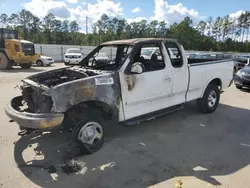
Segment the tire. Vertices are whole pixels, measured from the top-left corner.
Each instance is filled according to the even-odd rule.
[[[242,89],[242,86],[238,85],[235,85],[237,89]]]
[[[65,65],[69,65],[69,63],[68,62],[64,62]]]
[[[11,61],[9,59],[6,55],[5,53],[1,52],[0,53],[0,69],[4,70],[9,69],[13,68],[12,67]]]
[[[103,146],[104,142],[104,130],[105,122],[100,116],[98,112],[96,115],[95,111],[91,110],[89,110],[93,113],[90,113],[88,108],[87,113],[84,113],[84,116],[79,117],[73,120],[76,125],[73,129],[72,134],[74,140],[78,145],[82,153],[87,154],[91,154],[96,152]],[[88,134],[89,138],[86,137]],[[94,132],[91,131],[95,130],[94,131]],[[93,134],[95,135],[90,135]],[[84,137],[85,134],[85,139]]]
[[[19,66],[23,69],[30,69],[32,65],[31,61],[30,63],[19,64]]]
[[[217,85],[216,85],[212,83],[207,86],[207,87],[202,98],[198,99],[197,100],[197,106],[200,112],[205,113],[211,113],[215,111],[216,110],[220,100],[220,91]]]
[[[42,67],[44,65],[42,61],[41,60],[37,60],[36,64],[38,65],[36,66]]]

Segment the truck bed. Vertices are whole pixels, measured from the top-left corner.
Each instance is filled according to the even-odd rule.
[[[230,83],[233,77],[233,73],[234,61],[229,59],[230,60],[226,59],[222,60],[218,60],[208,61],[199,62],[197,61],[190,64],[189,65],[189,84],[188,88],[187,99],[185,100],[189,101],[202,97],[204,91],[209,83],[215,78],[219,78],[222,85],[220,89],[222,91],[229,86]]]
[[[193,58],[188,58],[188,64],[192,65],[195,64],[199,63],[197,64],[202,63],[207,63],[216,61],[227,60],[227,61],[231,59],[222,59],[208,58],[210,59],[206,58],[208,59]]]

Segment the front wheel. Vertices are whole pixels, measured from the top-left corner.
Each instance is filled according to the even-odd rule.
[[[12,67],[11,61],[9,59],[4,53],[0,52],[0,69],[4,69],[3,70],[7,69],[11,69]]]
[[[36,62],[37,66],[42,67],[43,66],[43,62],[40,60],[39,60]]]
[[[217,85],[213,84],[209,84],[206,89],[202,98],[198,99],[197,100],[197,106],[199,110],[203,113],[211,113],[215,111],[216,110],[219,103],[220,97],[220,91]]]
[[[31,61],[30,63],[19,64],[22,69],[30,69],[32,65]]]
[[[96,114],[92,114],[88,113],[84,115],[86,117],[80,117],[76,119],[73,120],[75,125],[75,126],[72,132],[72,135],[74,139],[79,145],[80,148],[83,153],[87,154],[91,154],[97,151],[103,146],[104,142],[104,128],[103,128],[105,123],[102,119],[101,117]]]

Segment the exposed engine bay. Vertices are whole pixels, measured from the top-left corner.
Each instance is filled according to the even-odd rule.
[[[75,68],[71,68],[69,69],[62,69],[54,71],[44,73],[33,76],[32,75],[29,79],[39,84],[46,85],[44,86],[51,87],[68,82],[84,78],[86,77],[98,75],[99,74],[92,71],[88,71],[87,69]]]
[[[71,68],[66,68],[52,71],[46,72],[31,76],[24,80],[23,80],[25,84],[21,86],[23,99],[27,105],[28,107],[28,111],[36,113],[46,113],[51,112],[53,106],[53,102],[50,96],[45,95],[42,93],[46,90],[58,85],[76,80],[97,75],[103,73],[100,71],[91,70],[77,67],[73,67]],[[37,85],[33,85],[29,83],[26,82],[31,81],[35,83]],[[45,86],[45,88],[43,87],[39,87],[41,86]]]

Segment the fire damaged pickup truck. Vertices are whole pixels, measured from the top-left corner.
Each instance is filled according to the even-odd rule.
[[[182,46],[176,40],[170,39],[161,39],[150,38],[146,39],[134,39],[106,42],[97,47],[89,54],[84,58],[79,66],[63,68],[55,70],[40,73],[29,77],[22,80],[23,84],[21,88],[23,94],[12,99],[5,109],[6,114],[19,125],[21,129],[46,129],[66,125],[72,132],[73,137],[80,145],[83,151],[87,153],[92,153],[101,148],[104,142],[104,131],[111,121],[119,122],[123,122],[128,124],[135,123],[177,110],[182,108],[183,104],[189,101],[197,100],[197,105],[199,110],[204,113],[211,113],[215,111],[219,103],[221,91],[230,86],[233,76],[233,70],[234,62],[229,59],[216,60],[207,62],[205,58],[199,62],[195,59],[187,59],[186,55]],[[103,59],[97,54],[105,54]]]

